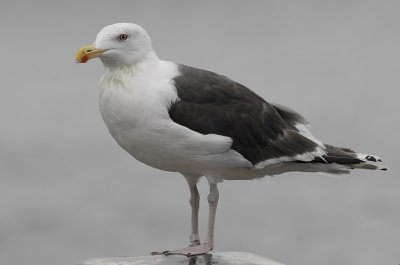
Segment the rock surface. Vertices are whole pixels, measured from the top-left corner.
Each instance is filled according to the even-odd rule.
[[[85,261],[78,265],[182,265],[186,264],[191,265],[283,265],[283,264],[251,253],[241,252],[217,252],[195,257],[177,256],[151,256],[129,257],[103,258],[96,258]]]

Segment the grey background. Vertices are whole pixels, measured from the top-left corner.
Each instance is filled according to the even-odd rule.
[[[250,251],[287,264],[300,265],[341,264],[400,264],[400,188],[398,153],[400,62],[399,1],[201,1],[77,1],[73,3],[50,1],[0,1],[0,94],[0,264],[59,265],[75,264],[85,258],[106,256],[146,255],[151,251],[180,247],[187,243],[189,232],[189,215],[188,192],[184,179],[177,174],[161,172],[141,164],[133,159],[117,145],[108,133],[98,112],[97,83],[103,70],[100,61],[94,60],[85,65],[75,65],[74,55],[78,48],[93,41],[97,32],[105,25],[117,22],[134,22],[143,26],[151,34],[156,51],[161,58],[219,72],[246,85],[268,100],[289,106],[303,114],[313,124],[312,132],[323,141],[380,155],[391,168],[390,172],[355,171],[351,176],[332,178],[316,174],[293,173],[260,181],[224,182],[220,187],[221,194],[216,227],[216,251]],[[204,236],[206,222],[206,182],[202,180],[201,231]]]

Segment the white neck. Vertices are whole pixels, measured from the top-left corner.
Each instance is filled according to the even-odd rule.
[[[103,91],[104,88],[110,86],[111,83],[118,83],[124,87],[128,87],[132,80],[135,76],[146,75],[154,71],[162,61],[159,59],[154,51],[152,51],[147,54],[146,59],[145,59],[133,65],[109,65],[104,63],[105,68],[105,72],[100,81],[100,91]]]
[[[152,51],[147,52],[141,59],[136,61],[132,64],[123,64],[121,65],[120,61],[114,60],[102,59],[102,62],[107,71],[118,71],[121,69],[128,69],[126,68],[132,69],[135,71],[143,68],[147,68],[158,63],[159,59],[157,55],[154,50],[150,50]]]

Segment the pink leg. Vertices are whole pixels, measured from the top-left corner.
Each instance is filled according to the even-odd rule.
[[[207,240],[205,244],[209,244],[210,250],[212,250],[214,246],[214,230],[216,214],[217,206],[218,205],[219,193],[217,188],[217,184],[211,183],[210,184],[210,193],[208,196],[209,208],[208,227],[207,236]]]
[[[214,246],[214,228],[216,215],[216,211],[219,197],[219,193],[216,184],[210,182],[210,194],[208,195],[209,209],[208,227],[207,234],[207,240],[204,244],[192,245],[196,242],[192,240],[192,236],[197,235],[198,225],[198,203],[196,208],[191,196],[192,214],[192,227],[191,244],[189,247],[172,251],[152,252],[153,255],[161,255],[159,254],[168,255],[178,255],[193,256],[205,254],[212,250]],[[191,192],[192,196],[197,192],[198,195],[197,187],[194,184],[193,193],[191,187]],[[193,197],[196,198],[196,195]]]
[[[199,204],[200,198],[196,183],[189,182],[189,187],[191,195],[189,200],[191,207],[191,234],[189,238],[190,238],[190,247],[200,245],[200,240],[198,232],[198,222]]]

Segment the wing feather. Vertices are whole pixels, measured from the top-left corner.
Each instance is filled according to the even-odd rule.
[[[296,124],[306,124],[305,119],[295,112],[285,107],[268,103],[261,97],[246,87],[224,76],[208,71],[186,66],[179,65],[180,73],[174,80],[179,99],[171,104],[169,114],[173,121],[190,129],[203,134],[216,134],[230,137],[233,141],[231,148],[238,152],[254,165],[269,160],[279,162],[280,157],[284,161],[291,161],[295,160],[308,161],[323,153],[321,144],[303,135],[296,126]]]

